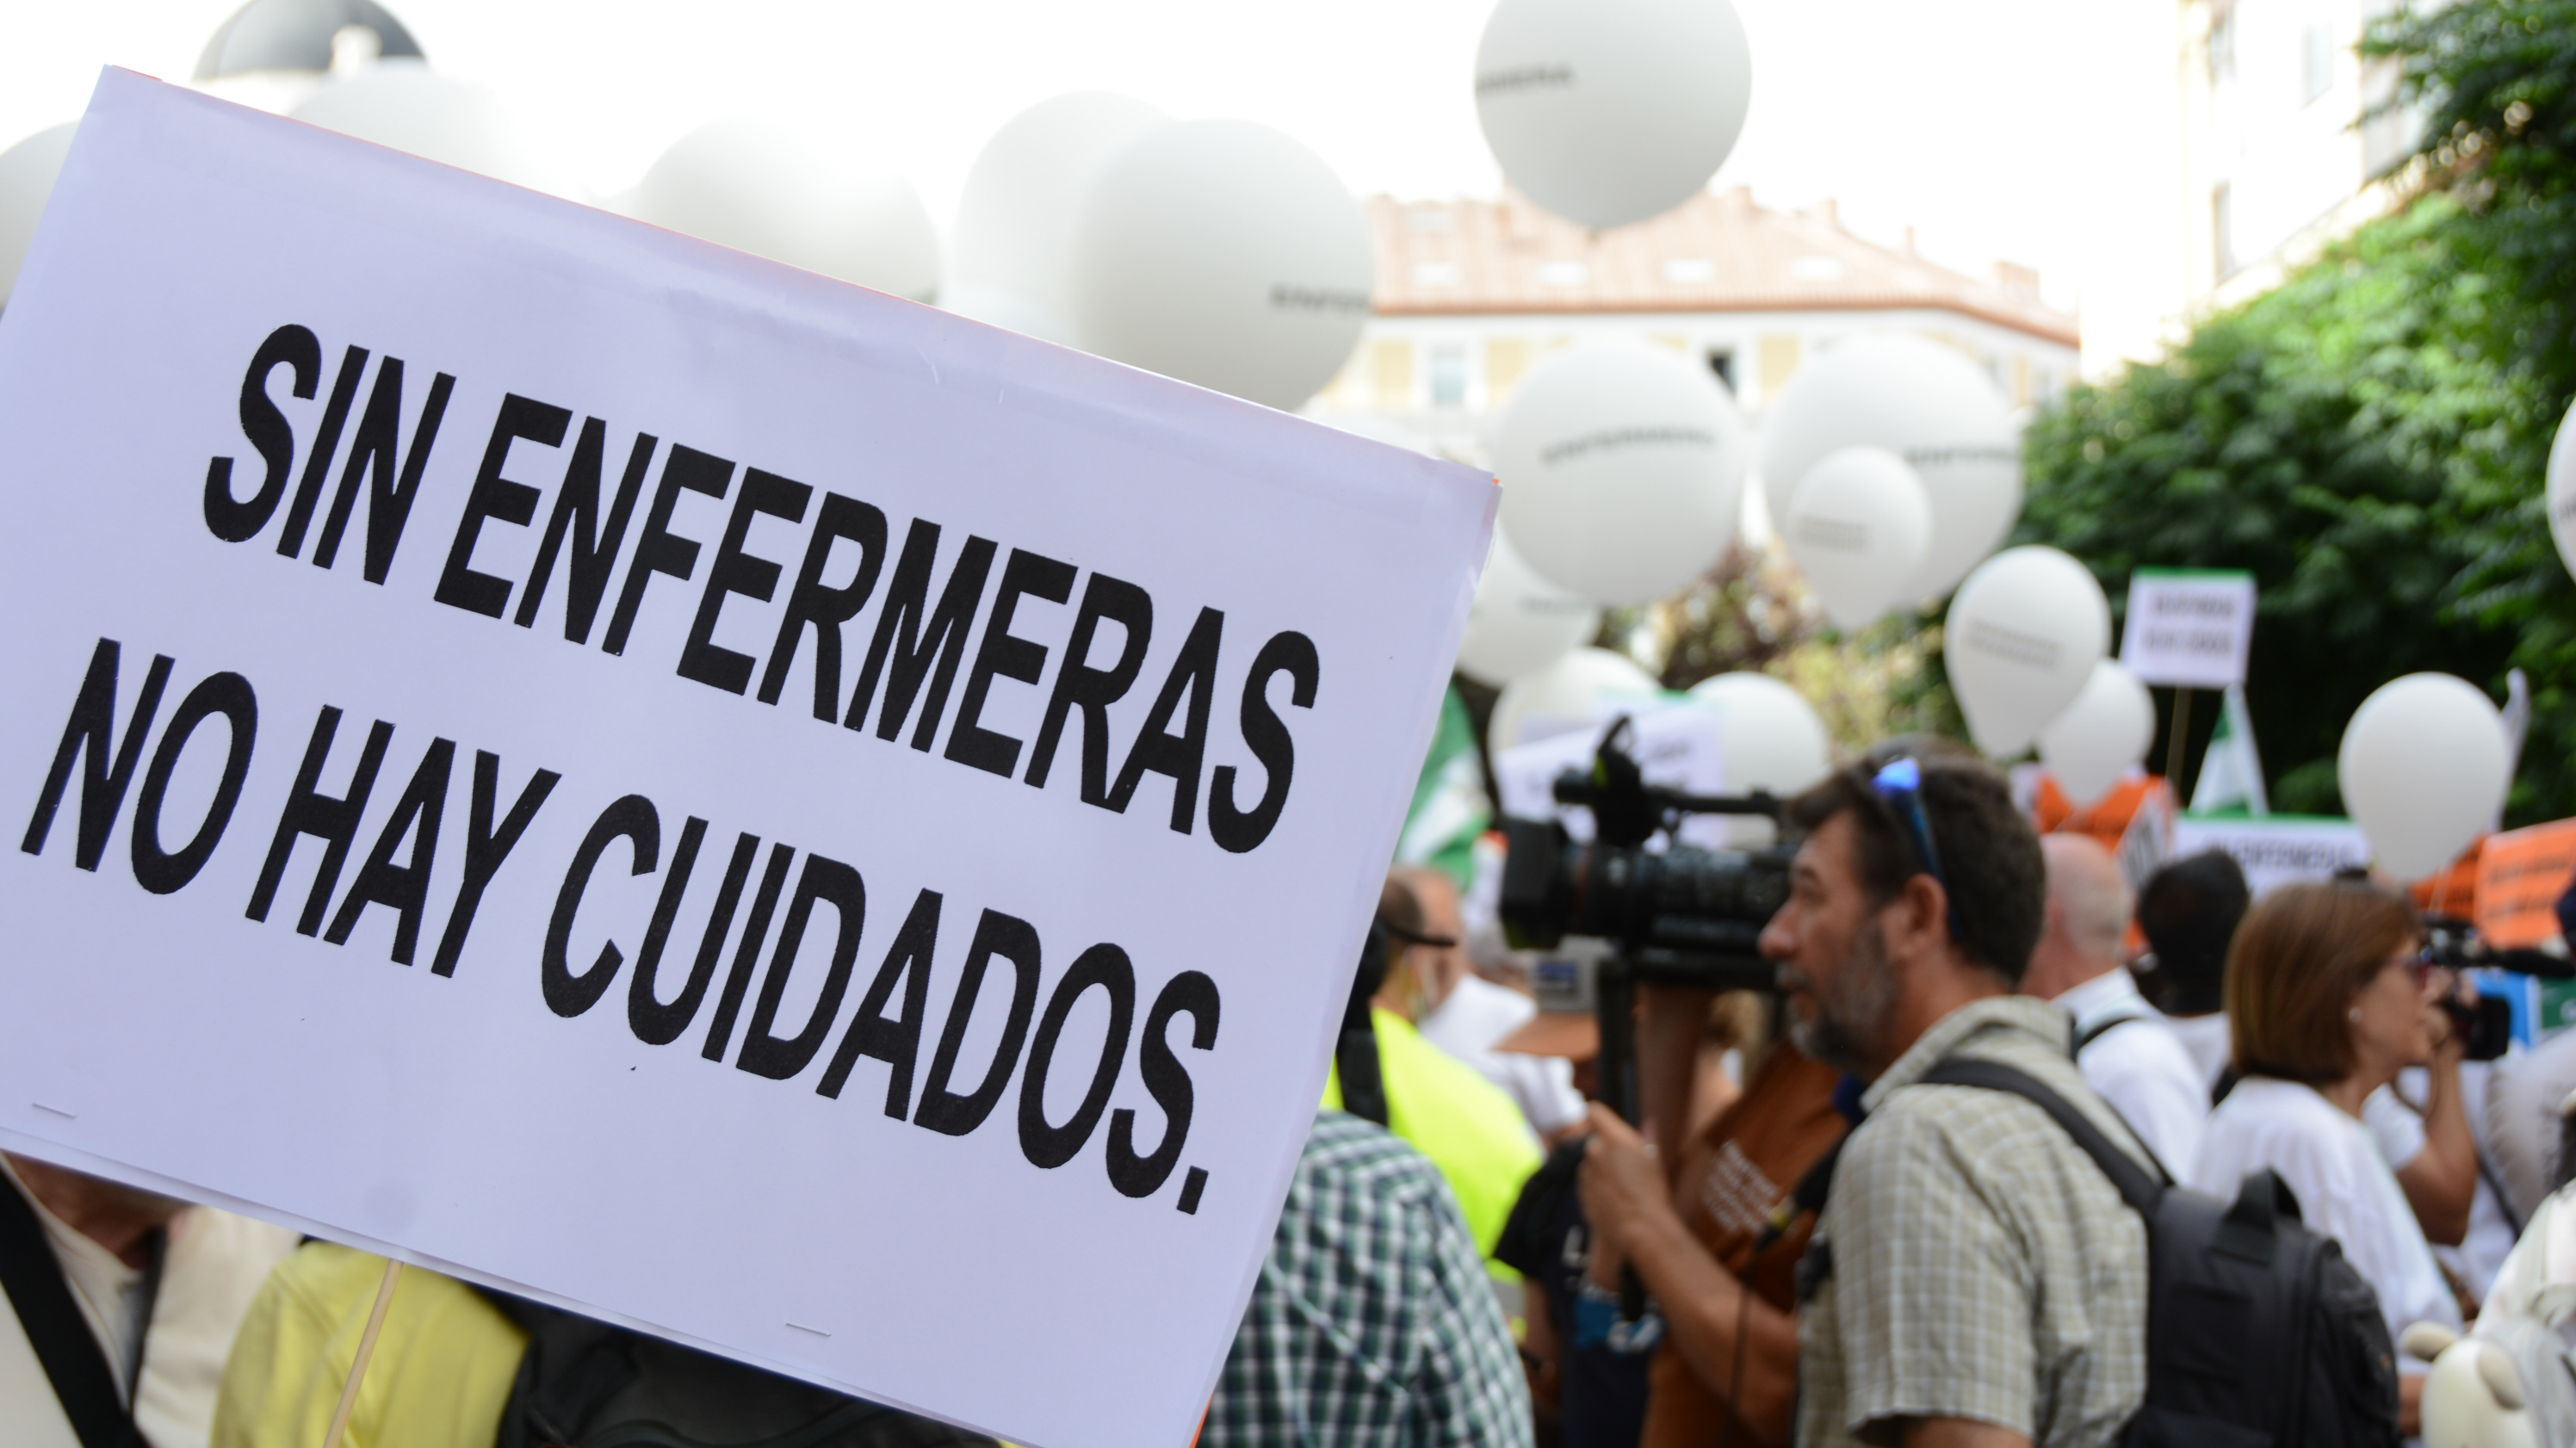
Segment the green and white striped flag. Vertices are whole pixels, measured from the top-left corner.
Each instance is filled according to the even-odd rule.
[[[1473,843],[1492,823],[1492,808],[1483,783],[1475,735],[1467,709],[1453,685],[1447,696],[1396,853],[1396,863],[1441,869],[1466,890],[1474,875]]]
[[[2191,798],[2190,812],[2198,814],[2237,808],[2254,817],[2268,817],[2268,798],[2242,685],[2229,685],[2225,691],[2220,720],[2203,757],[2202,768]]]

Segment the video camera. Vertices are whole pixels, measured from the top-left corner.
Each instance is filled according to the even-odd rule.
[[[1589,773],[1569,769],[1552,786],[1556,802],[1590,809],[1595,838],[1577,843],[1559,821],[1507,817],[1503,822],[1508,848],[1499,906],[1507,940],[1518,949],[1545,949],[1572,935],[1605,938],[1614,950],[1600,965],[1595,989],[1601,1039],[1598,1069],[1602,1098],[1633,1122],[1639,1107],[1634,1054],[1634,986],[1640,982],[1718,989],[1773,989],[1776,970],[1757,953],[1758,936],[1787,896],[1792,849],[1785,841],[1754,851],[1711,850],[1679,843],[1680,824],[1693,815],[1762,816],[1780,824],[1783,806],[1771,795],[1700,796],[1646,783],[1632,749],[1634,721],[1623,715],[1604,735]],[[1646,848],[1658,833],[1665,835],[1665,849]]]
[[[2576,978],[2576,964],[2563,955],[2536,948],[2496,948],[2485,941],[2472,921],[2453,916],[2435,915],[2426,917],[2425,959],[2435,965],[2455,970],[2494,969],[2549,979]],[[2467,1045],[2466,1058],[2475,1061],[2499,1059],[2511,1040],[2511,1009],[2504,999],[2483,996],[2472,1005],[2447,998],[2442,1003]]]

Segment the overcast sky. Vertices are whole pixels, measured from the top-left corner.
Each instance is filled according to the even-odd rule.
[[[664,146],[699,123],[731,113],[764,114],[811,128],[822,141],[881,158],[913,181],[944,228],[976,149],[1018,109],[1063,90],[1124,90],[1181,117],[1240,115],[1279,127],[1317,149],[1355,190],[1412,196],[1493,195],[1500,177],[1476,127],[1469,71],[1489,0],[951,0],[938,4],[811,0],[619,0],[391,0],[438,70],[490,86],[515,103],[597,193],[630,186]],[[2096,300],[2135,279],[2142,234],[2174,224],[2179,199],[2163,193],[2176,137],[2155,95],[2172,77],[2174,0],[1737,0],[1753,44],[1756,87],[1746,134],[1715,184],[1748,184],[1767,205],[1803,205],[1834,196],[1853,229],[1891,241],[1910,223],[1930,255],[1972,271],[1999,257],[2041,267],[2054,301]],[[181,81],[236,0],[79,0],[16,6],[0,51],[0,142],[77,115],[105,62]]]

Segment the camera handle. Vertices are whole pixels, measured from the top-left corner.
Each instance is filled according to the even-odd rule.
[[[1642,1129],[1640,1080],[1635,1041],[1635,970],[1624,948],[1601,960],[1596,968],[1595,991],[1600,1043],[1596,1059],[1597,1087],[1602,1098],[1623,1120]],[[1620,1288],[1620,1314],[1622,1321],[1640,1321],[1647,1311],[1647,1298],[1642,1280],[1633,1264],[1622,1264]]]

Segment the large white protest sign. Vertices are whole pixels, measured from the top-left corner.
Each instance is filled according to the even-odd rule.
[[[2256,589],[2250,572],[2139,568],[2132,575],[2119,660],[2145,683],[2216,689],[2244,683],[2255,616]]]
[[[0,435],[10,461],[0,555],[0,799],[19,847],[0,855],[0,1141],[267,1214],[1047,1448],[1187,1443],[1233,1334],[1314,1111],[1360,943],[1434,721],[1495,504],[1486,477],[926,309],[113,71],[101,83],[0,330]]]

